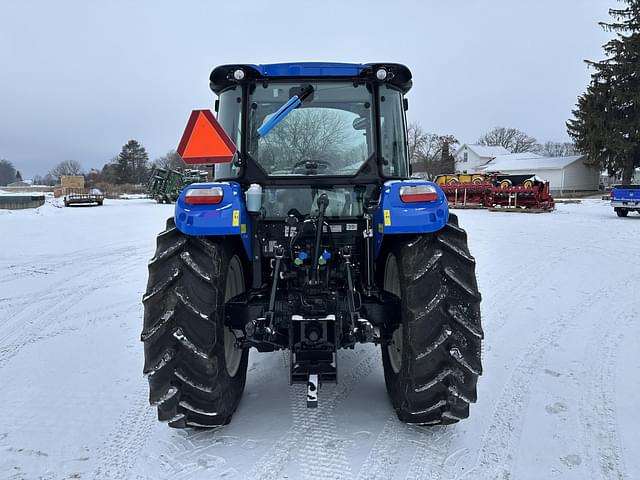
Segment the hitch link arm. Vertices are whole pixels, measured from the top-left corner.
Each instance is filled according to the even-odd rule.
[[[372,341],[374,336],[374,332],[373,327],[369,321],[361,318],[355,305],[354,290],[351,267],[351,248],[347,246],[342,249],[342,255],[345,261],[345,268],[347,284],[347,306],[349,313],[350,329],[352,337],[353,338],[360,342],[365,343]]]
[[[266,315],[267,324],[266,329],[268,335],[273,335],[275,331],[274,328],[275,306],[278,280],[280,275],[281,263],[284,253],[284,248],[278,244],[274,249],[275,263],[273,273],[273,280],[270,293],[268,308]]]

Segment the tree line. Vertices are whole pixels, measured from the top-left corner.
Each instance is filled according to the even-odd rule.
[[[179,169],[187,167],[180,156],[173,149],[151,162],[145,148],[137,141],[132,139],[122,146],[120,153],[109,161],[100,169],[91,169],[87,172],[77,160],[66,160],[59,163],[44,175],[35,175],[32,179],[33,185],[42,185],[53,186],[59,184],[61,176],[72,176],[83,175],[91,186],[100,183],[117,184],[142,184],[147,182],[152,168],[157,167],[168,169]],[[0,187],[22,180],[22,175],[9,160],[1,159],[0,164]]]
[[[12,162],[5,159],[0,159],[0,186],[5,186],[12,183],[16,182],[20,182],[23,180],[20,171],[16,170]]]
[[[408,125],[408,142],[409,156],[413,173],[425,175],[428,179],[440,174],[446,174],[455,172],[454,153],[461,144],[454,135],[429,133],[424,131],[418,122],[414,122]],[[488,146],[501,146],[512,153],[530,152],[546,157],[562,157],[580,154],[572,142],[550,142],[540,143],[533,137],[515,128],[496,127],[479,138],[477,144]]]

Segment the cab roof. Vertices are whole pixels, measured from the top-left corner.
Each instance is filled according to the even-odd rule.
[[[329,79],[352,78],[364,78],[380,82],[376,77],[376,72],[382,67],[389,73],[385,82],[400,88],[404,93],[408,92],[412,85],[412,76],[410,70],[404,65],[393,63],[369,63],[365,64],[322,62],[297,62],[293,63],[257,64],[233,64],[216,67],[210,74],[210,87],[216,94],[232,85],[247,81],[275,79],[325,78]],[[239,69],[244,72],[244,78],[241,82],[234,78],[234,72]]]

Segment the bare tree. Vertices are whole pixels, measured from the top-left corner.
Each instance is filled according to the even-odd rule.
[[[362,163],[363,158],[355,159],[352,154],[362,151],[361,145],[365,141],[355,140],[349,134],[350,130],[357,136],[358,134],[340,112],[323,109],[301,109],[293,112],[279,125],[268,134],[260,139],[261,159],[262,166],[270,166],[272,170],[290,169],[299,162],[307,160],[319,162],[325,162],[335,168],[343,167],[358,160]]]
[[[161,156],[157,158],[153,161],[153,165],[156,167],[165,169],[169,170],[170,169],[174,170],[186,168],[186,164],[175,150],[169,150],[166,154]]]
[[[536,139],[519,130],[513,128],[497,127],[492,130],[481,137],[478,141],[479,145],[494,146],[502,146],[513,153],[519,153],[531,151],[535,147],[537,143]]]
[[[542,155],[546,157],[564,157],[568,156],[579,155],[576,147],[573,143],[569,142],[554,142],[548,141],[543,144],[539,144],[534,147],[533,151],[538,154]]]
[[[61,162],[53,168],[50,172],[51,176],[55,177],[59,181],[61,176],[65,176],[82,175],[82,168],[79,162],[72,160],[67,160],[62,162]]]
[[[459,142],[453,135],[442,135],[424,132],[418,123],[412,123],[408,129],[408,145],[411,164],[413,173],[431,178],[443,173],[452,173],[454,170],[454,161],[451,152]]]
[[[430,134],[423,131],[419,123],[413,122],[408,125],[407,131],[408,141],[409,159],[411,164],[416,164],[423,161],[424,152],[427,150],[428,146],[431,141]]]

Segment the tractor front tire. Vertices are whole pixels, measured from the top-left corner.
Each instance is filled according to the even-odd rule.
[[[627,216],[629,212],[628,210],[620,208],[619,207],[616,211],[618,217],[627,217]]]
[[[206,238],[185,236],[176,228],[173,219],[168,219],[166,230],[158,235],[156,255],[149,263],[149,280],[144,300],[144,323],[141,339],[144,343],[145,362],[144,371],[149,383],[149,402],[157,407],[158,419],[176,428],[193,427],[211,427],[228,424],[239,403],[245,386],[249,350],[237,348],[235,333],[224,324],[224,305],[231,298],[245,291],[245,282],[241,257],[235,242],[229,239],[211,240]]]
[[[451,213],[449,222],[440,232],[410,238],[400,237],[387,249],[383,280],[385,289],[401,298],[401,318],[400,323],[383,328],[382,353],[386,387],[399,419],[405,423],[425,425],[451,424],[469,416],[469,404],[477,400],[476,383],[482,372],[481,359],[481,342],[483,335],[480,319],[480,299],[475,274],[475,259],[469,254],[466,232],[458,227],[457,217]]]

